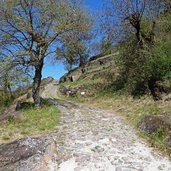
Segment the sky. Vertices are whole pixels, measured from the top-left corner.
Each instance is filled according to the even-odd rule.
[[[53,61],[45,61],[45,64],[43,70],[43,75],[42,73],[43,78],[49,77],[50,76],[56,79],[58,79],[66,73],[68,72],[65,69],[64,65],[60,62],[56,63]],[[85,5],[89,8],[91,9],[89,10],[98,11],[102,5],[102,0],[86,0],[85,3]]]

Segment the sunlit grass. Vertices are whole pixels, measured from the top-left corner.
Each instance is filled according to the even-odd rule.
[[[61,84],[61,86],[63,85],[66,86],[64,85],[73,86],[85,85],[89,85],[89,86],[100,83],[104,80],[101,79],[97,79],[93,80],[80,80],[72,82],[66,82]]]
[[[57,108],[56,106],[49,104],[42,104],[44,105],[40,108],[36,108],[32,106],[28,107],[25,108],[21,110],[25,118],[23,121],[21,121],[13,117],[8,118],[8,122],[2,125],[0,125],[0,142],[5,142],[14,140],[20,138],[35,135],[37,135],[49,132],[53,130],[55,126],[57,126],[59,123],[60,112]]]

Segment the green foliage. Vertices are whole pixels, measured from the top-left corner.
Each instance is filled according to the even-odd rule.
[[[152,70],[152,74],[156,76],[159,79],[166,79],[168,76],[168,79],[170,74],[171,68],[171,40],[171,15],[167,15],[165,16],[161,16],[158,20],[158,24],[156,28],[156,41],[154,46],[151,52],[151,57],[150,61]]]
[[[157,129],[157,131],[152,134],[151,137],[153,140],[160,144],[163,144],[163,140],[165,139],[169,132],[169,130],[168,129],[164,129],[160,130],[162,129]]]
[[[73,86],[90,86],[95,85],[99,83],[103,82],[103,80],[99,78],[100,79],[90,80],[80,80],[72,82],[66,82],[62,84],[61,83],[61,87],[63,85],[66,86],[64,85]]]
[[[112,46],[112,42],[109,41],[104,38],[101,40],[100,46],[101,52],[104,53],[108,51],[108,50],[112,48],[113,44]]]
[[[145,93],[149,93],[153,92],[156,81],[162,81],[170,78],[171,68],[171,35],[171,31],[167,29],[171,26],[171,17],[167,15],[166,17],[160,17],[156,23],[155,34],[155,42],[151,44],[148,43],[145,36],[143,42],[143,48],[137,48],[137,42],[136,37],[132,36],[124,42],[120,51],[120,63],[119,63],[121,67],[120,74],[114,85],[116,90],[125,88],[129,92],[134,95],[140,95]],[[149,35],[148,31],[152,27],[152,23],[148,20],[144,20],[142,25],[143,27],[142,31],[144,35]]]
[[[155,47],[154,47],[152,55],[151,62],[150,60],[152,67],[152,74],[156,76],[158,79],[167,78],[168,76],[168,79],[170,74],[171,68],[171,41],[160,41],[160,43],[159,41]]]
[[[4,92],[4,90],[0,90],[0,108],[1,108],[0,112],[2,112],[4,107],[9,106],[13,99],[10,98],[10,94],[8,92]]]
[[[10,58],[5,58],[5,60],[2,60],[0,56],[0,98],[0,105],[2,108],[9,105],[13,101],[16,96],[16,95],[20,95],[20,92],[17,92],[15,91],[18,87],[27,85],[30,81],[30,77],[24,72],[23,68],[17,67],[19,66],[14,65]]]
[[[92,20],[87,12],[84,12],[84,14],[82,13],[80,17],[82,21],[81,20],[82,24],[78,29],[68,31],[67,33],[62,35],[60,39],[61,47],[57,49],[57,60],[62,60],[64,63],[67,70],[70,71],[72,70],[74,66],[82,66],[87,60],[89,56],[89,43],[92,38],[92,34],[91,32],[93,25],[93,24]],[[75,10],[81,11],[80,7],[79,7]]]

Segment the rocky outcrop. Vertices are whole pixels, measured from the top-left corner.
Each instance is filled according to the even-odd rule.
[[[24,95],[20,97],[15,100],[14,101],[8,108],[6,108],[4,112],[2,113],[4,114],[0,114],[0,123],[2,124],[3,122],[7,122],[10,117],[16,117],[14,118],[21,120],[19,121],[23,121],[24,120],[24,116],[23,116],[22,112],[17,110],[21,103],[25,101],[27,99],[27,95]]]
[[[68,97],[72,97],[79,96],[79,95],[85,97],[92,97],[95,95],[89,91],[88,90],[84,88],[85,87],[81,85],[79,86],[61,86],[60,89],[59,89],[62,94]]]
[[[160,130],[164,130],[166,129],[170,130],[171,128],[171,116],[165,115],[154,115],[152,116],[145,116],[140,123],[139,128],[140,126],[141,131],[142,129],[143,131],[148,133],[151,134],[155,132],[160,129]]]
[[[74,88],[73,88],[69,86],[62,86],[61,88],[60,86],[60,91],[63,95],[67,95],[68,97],[72,97],[76,96],[77,92],[79,91],[80,87]]]
[[[152,134],[157,132],[161,134],[161,136],[164,136],[165,137],[163,142],[167,145],[171,147],[171,113],[167,113],[167,114],[158,115],[146,116],[142,119],[139,125],[139,128],[143,131],[149,134]]]
[[[44,86],[54,81],[54,78],[52,77],[49,77],[42,79],[41,84],[41,86]]]
[[[24,138],[13,142],[8,144],[4,144],[0,145],[0,171],[10,170],[21,171],[31,171],[29,170],[36,171],[47,171],[48,169],[48,163],[50,163],[53,157],[55,149],[55,144],[51,137],[42,137],[38,138]]]
[[[68,74],[70,75],[67,74],[60,78],[59,83],[69,82],[73,82],[78,80],[82,74],[80,73],[76,73],[78,74]]]
[[[98,55],[94,57],[90,58],[91,59],[87,62],[81,67],[73,69],[73,70],[66,74],[62,77],[60,79],[59,83],[69,82],[73,82],[83,78],[87,78],[89,74],[94,74],[95,72],[99,72],[114,65],[115,65],[115,61],[113,57],[111,56],[116,55],[118,55],[118,53],[113,53],[115,54],[110,54],[105,56],[103,55]]]

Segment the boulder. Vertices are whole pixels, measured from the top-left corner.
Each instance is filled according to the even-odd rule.
[[[65,95],[67,95],[67,97],[72,97],[76,96],[77,93],[79,89],[78,87],[76,88],[68,86],[63,86],[61,87],[60,88],[60,92]]]
[[[40,137],[38,138],[26,138],[20,139],[8,144],[4,144],[0,145],[0,171],[9,170],[13,170],[28,171],[32,170],[33,171],[39,171],[39,170],[43,171],[47,170],[48,164],[50,162],[53,157],[55,149],[55,144],[50,138],[44,137]]]
[[[164,142],[167,146],[171,147],[171,131],[165,139],[164,138]]]
[[[73,82],[78,80],[80,78],[81,74],[75,74],[71,76],[72,78],[72,80]]]
[[[139,128],[143,131],[149,134],[155,133],[156,131],[161,130],[159,131],[171,130],[171,114],[162,114],[164,115],[159,115],[145,116],[141,121],[139,124]]]

